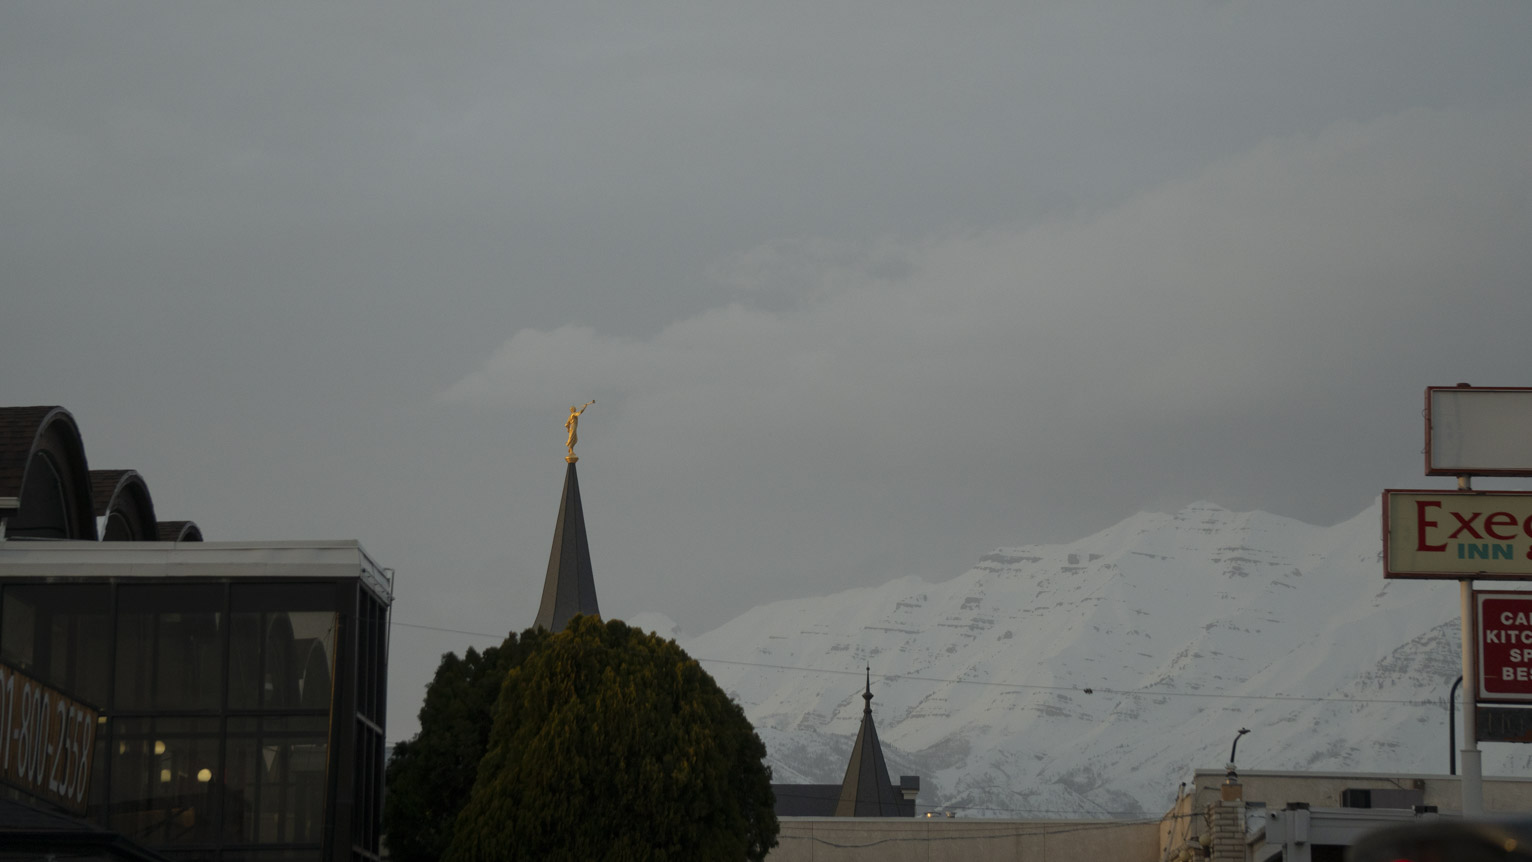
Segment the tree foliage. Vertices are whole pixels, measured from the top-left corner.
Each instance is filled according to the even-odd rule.
[[[501,862],[507,860],[761,860],[776,843],[777,824],[764,747],[740,708],[675,643],[613,621],[578,616],[508,672],[494,711],[494,728],[468,803],[460,814],[446,859],[452,862]]]
[[[479,653],[470,647],[461,659],[451,653],[445,654],[427,691],[419,714],[420,730],[414,739],[397,744],[387,766],[388,793],[384,810],[384,826],[391,857],[398,862],[437,862],[446,850],[456,817],[467,801],[491,731],[494,705],[507,672],[524,661],[548,635],[542,630],[530,629],[518,637],[512,632],[502,644]]]

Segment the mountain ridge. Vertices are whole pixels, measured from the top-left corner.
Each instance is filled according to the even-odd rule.
[[[883,584],[759,606],[702,635],[687,638],[658,614],[639,617],[678,640],[742,706],[766,743],[776,780],[826,783],[840,780],[861,711],[861,675],[872,667],[875,718],[892,773],[922,775],[921,807],[954,809],[968,816],[1156,816],[1171,805],[1176,784],[1196,768],[1220,767],[1239,726],[1253,731],[1240,745],[1244,768],[1444,773],[1447,756],[1445,695],[1458,671],[1458,589],[1449,582],[1384,580],[1378,503],[1334,527],[1324,527],[1262,512],[1233,512],[1203,500],[1171,514],[1142,512],[1073,543],[996,548],[958,576],[937,583],[908,575]],[[1506,744],[1486,746],[1485,773],[1529,768],[1532,759]]]

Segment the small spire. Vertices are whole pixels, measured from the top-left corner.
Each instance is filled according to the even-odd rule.
[[[866,683],[863,694],[864,714],[846,770],[834,816],[864,816],[884,817],[901,815],[897,789],[891,784],[881,745],[878,738],[871,710],[870,665],[866,668]]]

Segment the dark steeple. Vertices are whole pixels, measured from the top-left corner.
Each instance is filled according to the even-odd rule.
[[[570,619],[577,614],[599,615],[574,456],[568,460],[564,486],[540,607],[534,625],[554,632],[561,631]]]
[[[870,668],[868,668],[862,721],[841,787],[841,791],[834,816],[889,817],[901,816],[899,790],[892,785],[872,717],[870,683]]]

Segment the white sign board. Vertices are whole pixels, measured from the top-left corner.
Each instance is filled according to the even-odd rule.
[[[1426,475],[1532,476],[1532,388],[1429,387],[1426,392]]]
[[[1416,491],[1387,490],[1383,492],[1384,574],[1389,578],[1532,580],[1532,492]]]

